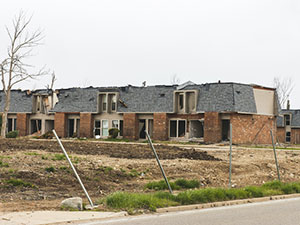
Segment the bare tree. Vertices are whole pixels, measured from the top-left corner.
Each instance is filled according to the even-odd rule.
[[[180,79],[178,78],[176,74],[174,74],[173,76],[172,74],[170,81],[171,79],[171,84],[174,85],[179,84],[180,83]]]
[[[7,116],[9,111],[11,99],[11,91],[14,85],[26,80],[30,79],[34,79],[41,76],[47,74],[43,67],[39,71],[34,73],[29,70],[34,67],[24,61],[31,56],[32,51],[36,46],[40,45],[43,39],[42,32],[38,29],[32,32],[29,32],[29,25],[31,21],[32,17],[26,19],[26,15],[21,11],[12,21],[12,27],[11,31],[7,26],[6,30],[9,37],[9,45],[7,49],[7,56],[0,64],[0,73],[3,90],[5,99],[5,103],[2,115],[1,137],[5,138],[6,127],[7,121]]]
[[[282,79],[278,77],[274,77],[273,84],[277,91],[278,100],[281,107],[281,108],[285,108],[287,100],[288,100],[291,93],[294,87],[294,86],[292,78],[282,78]]]
[[[52,90],[53,90],[55,81],[57,80],[56,77],[54,70],[51,75],[51,82],[49,86],[49,84],[47,85],[46,86],[47,89]]]

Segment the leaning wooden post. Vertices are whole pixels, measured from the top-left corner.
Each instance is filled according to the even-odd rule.
[[[157,162],[160,168],[161,172],[168,187],[170,193],[173,194],[172,189],[166,176],[163,168],[161,164],[158,156],[152,142],[150,137],[147,131],[145,131],[145,133],[146,135],[151,148],[155,156]]]
[[[52,130],[52,131],[54,134],[64,154],[72,169],[83,190],[92,208],[94,207],[94,205],[90,197],[89,196],[89,195],[84,186],[78,174],[69,157],[60,140],[58,136],[57,135],[55,130]]]
[[[272,130],[270,130],[270,133],[272,141],[274,155],[277,172],[279,182],[280,180],[280,175],[278,163],[277,159],[276,150],[275,143],[274,143]]]

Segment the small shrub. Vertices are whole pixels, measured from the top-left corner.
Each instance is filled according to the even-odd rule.
[[[109,134],[110,138],[115,139],[118,135],[120,131],[120,130],[116,128],[112,128],[110,129],[109,130]]]
[[[48,167],[47,168],[46,166],[45,171],[50,173],[51,171],[52,173],[55,172],[55,168],[52,166]]]
[[[249,186],[245,188],[245,191],[249,193],[249,197],[254,197],[252,198],[259,197],[263,197],[264,195],[263,188],[255,186]]]
[[[41,159],[42,157],[42,160],[48,160],[48,157],[44,155],[42,155]]]
[[[54,135],[52,131],[49,131],[44,134],[40,136],[40,139],[51,139],[55,136]]]
[[[6,138],[16,138],[18,136],[19,132],[20,131],[14,130],[16,131],[11,131],[6,134]]]
[[[200,182],[196,180],[189,180],[183,179],[179,179],[175,181],[175,184],[181,187],[181,188],[190,189],[195,188],[199,188],[200,184]]]

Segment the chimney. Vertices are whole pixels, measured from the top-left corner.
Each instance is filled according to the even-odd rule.
[[[290,110],[290,100],[287,100],[287,110]]]

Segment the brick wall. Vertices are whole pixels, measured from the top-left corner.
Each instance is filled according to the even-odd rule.
[[[79,132],[81,137],[85,137],[89,138],[93,137],[93,117],[91,113],[80,113],[80,132]]]
[[[168,130],[169,126],[168,119],[168,115],[165,113],[154,113],[153,118],[153,139],[156,140],[168,140]]]
[[[56,114],[55,112],[54,124],[54,128],[56,132],[59,137],[66,137],[67,122],[66,121],[66,114],[61,112],[57,112]]]
[[[220,142],[222,138],[221,135],[221,121],[220,116],[218,112],[205,112],[204,117],[204,142],[207,143],[215,143]]]
[[[28,133],[28,115],[25,113],[17,113],[17,120],[16,129],[19,131],[19,135],[22,136],[26,136]]]
[[[292,128],[291,133],[291,144],[300,144],[300,129],[298,128]]]
[[[285,143],[285,128],[280,128],[282,127],[278,128],[277,126],[277,136],[276,134],[277,138],[276,143],[278,141],[280,143]]]
[[[240,144],[272,144],[270,133],[271,128],[272,129],[274,137],[276,137],[276,125],[275,127],[276,122],[274,116],[259,115],[236,114],[235,114],[231,114],[231,121],[233,129],[232,133],[233,137],[233,143]]]
[[[135,140],[139,139],[139,123],[138,118],[136,113],[124,113],[123,118],[123,137],[128,139]]]

